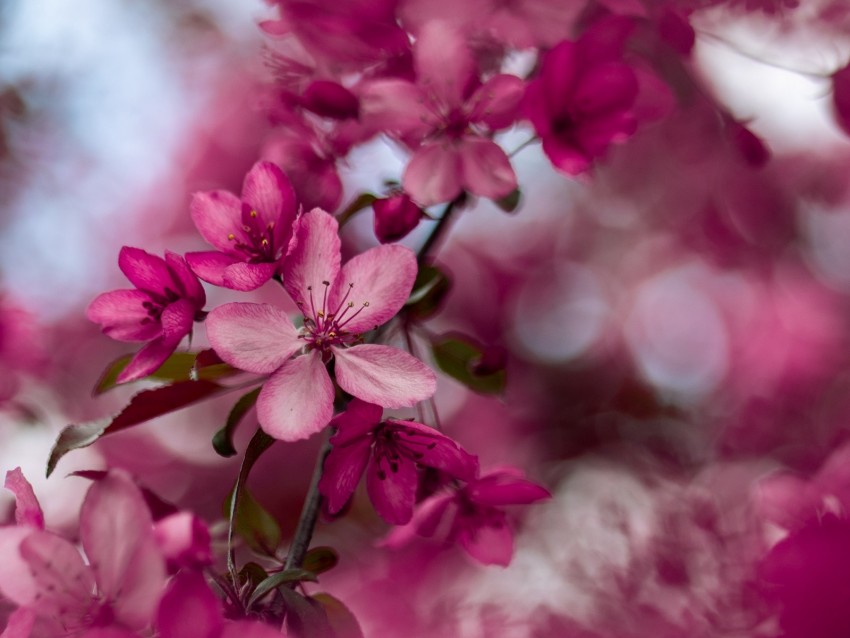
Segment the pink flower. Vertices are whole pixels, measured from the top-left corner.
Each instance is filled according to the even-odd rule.
[[[517,186],[515,173],[505,152],[489,138],[492,132],[512,126],[523,91],[523,81],[515,76],[503,74],[494,76],[482,85],[477,79],[474,61],[468,46],[459,33],[445,23],[431,22],[423,28],[413,47],[418,83],[397,79],[381,79],[366,83],[361,91],[361,114],[366,125],[390,132],[417,147],[402,176],[403,189],[416,201],[426,206],[451,200],[465,190],[480,196],[496,199],[511,193]]]
[[[186,262],[201,279],[215,285],[242,291],[254,290],[269,280],[278,270],[279,262],[286,252],[292,232],[292,225],[296,216],[295,194],[288,179],[275,164],[260,161],[256,163],[246,175],[243,186],[241,199],[226,191],[201,192],[193,195],[190,211],[194,223],[205,240],[218,250],[186,254]]]
[[[506,513],[498,507],[509,505],[529,504],[550,498],[551,494],[545,488],[524,478],[519,471],[512,469],[501,469],[472,481],[459,490],[452,489],[438,493],[420,503],[410,523],[391,532],[385,540],[385,545],[397,547],[407,543],[416,535],[430,537],[441,531],[446,543],[457,542],[474,559],[484,564],[508,565],[513,555],[513,533]]]
[[[570,175],[576,175],[589,170],[594,160],[604,155],[610,144],[624,140],[633,134],[636,128],[636,120],[631,110],[638,92],[638,83],[634,70],[622,61],[622,38],[612,37],[613,43],[599,35],[604,26],[588,32],[577,42],[563,41],[545,55],[539,77],[528,84],[523,105],[524,114],[531,121],[542,140],[543,150],[556,168]]]
[[[374,212],[374,231],[376,236],[381,243],[391,243],[401,239],[414,229],[425,215],[423,210],[405,193],[399,192],[375,201],[372,205]]]
[[[322,429],[332,417],[334,386],[326,365],[333,361],[336,381],[341,389],[360,399],[388,407],[409,407],[433,394],[436,383],[435,374],[421,362],[405,352],[389,346],[362,343],[361,334],[382,325],[396,315],[410,294],[417,272],[415,255],[409,249],[396,245],[375,247],[357,256],[341,267],[340,243],[337,220],[317,208],[296,221],[293,246],[284,265],[284,286],[304,315],[304,326],[298,330],[286,314],[267,304],[231,303],[212,310],[206,322],[210,342],[223,361],[248,372],[270,375],[256,402],[260,423],[271,436],[287,441],[305,438]]]
[[[154,539],[150,514],[140,491],[125,472],[113,471],[90,488],[83,503],[80,516],[80,540],[88,560],[86,564],[76,547],[66,539],[29,524],[0,528],[0,545],[4,558],[0,573],[0,592],[20,608],[10,620],[10,627],[22,632],[29,625],[32,635],[51,637],[82,634],[86,629],[101,628],[91,635],[114,636],[126,635],[121,630],[139,630],[149,625],[165,583],[165,564]],[[20,508],[32,513],[34,507],[30,489],[20,489],[22,477],[12,478]]]
[[[124,246],[119,255],[118,266],[137,289],[111,291],[98,296],[87,308],[87,318],[101,325],[103,333],[117,340],[131,342],[150,342],[138,352],[117,378],[119,383],[140,379],[154,372],[174,351],[182,339],[191,332],[194,320],[198,319],[206,300],[204,289],[182,257],[166,250],[165,260],[139,249]]]
[[[367,487],[370,499],[379,515],[389,523],[402,526],[412,518],[418,482],[417,466],[433,467],[463,480],[469,480],[478,472],[478,459],[463,450],[456,442],[432,428],[415,422],[392,419],[382,420],[382,407],[355,399],[346,410],[330,423],[339,429],[331,440],[333,447],[325,462],[319,486],[320,491],[328,500],[328,508],[331,513],[337,513],[350,498],[364,471],[367,471]]]

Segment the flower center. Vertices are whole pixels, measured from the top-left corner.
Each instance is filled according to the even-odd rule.
[[[246,237],[245,242],[232,233],[228,234],[228,240],[232,242],[235,249],[246,257],[250,263],[257,263],[275,261],[277,250],[274,244],[274,234],[275,222],[270,222],[264,226],[256,210],[251,209],[250,211],[244,209],[242,214],[243,230]]]
[[[145,324],[159,322],[162,312],[166,306],[180,299],[180,295],[169,287],[165,287],[163,294],[154,293],[150,291],[145,291],[148,295],[150,299],[146,301],[142,302],[142,307],[146,310],[147,316],[142,319],[140,323]]]
[[[435,449],[437,444],[433,439],[413,428],[407,427],[393,423],[383,423],[374,431],[373,456],[378,469],[377,474],[379,480],[385,480],[387,476],[387,471],[394,474],[398,472],[398,465],[402,455],[418,463],[424,456],[424,451]]]
[[[317,300],[314,294],[313,286],[308,286],[310,308],[304,308],[303,303],[299,302],[299,308],[304,316],[304,326],[299,337],[305,339],[308,350],[318,350],[328,354],[332,346],[349,346],[361,340],[360,335],[346,330],[345,326],[365,309],[369,306],[369,301],[364,301],[360,307],[355,310],[355,303],[349,300],[354,284],[348,283],[345,294],[332,310],[329,306],[328,294],[331,283],[323,280],[322,284],[324,288],[320,304],[317,306]]]

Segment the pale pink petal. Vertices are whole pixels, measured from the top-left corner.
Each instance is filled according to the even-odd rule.
[[[118,376],[116,380],[117,383],[125,383],[137,380],[150,375],[160,367],[176,349],[179,342],[163,335],[155,339],[142,348],[131,360]]]
[[[160,638],[218,638],[223,622],[220,602],[207,584],[202,574],[191,571],[183,571],[174,577],[163,596],[156,614],[156,623]]]
[[[202,307],[206,301],[205,292],[197,277],[190,268],[183,257],[171,251],[165,251],[165,260],[173,275],[175,282],[178,283],[181,289],[181,296],[185,296],[196,304],[198,308]]]
[[[160,552],[166,560],[170,568],[175,570],[182,567],[197,569],[204,567],[212,563],[211,540],[209,530],[205,522],[193,513],[184,511],[172,514],[156,522],[154,529],[154,536]]]
[[[395,525],[403,525],[411,521],[416,494],[418,479],[414,462],[403,458],[391,464],[385,459],[373,459],[367,469],[367,490],[371,501],[377,513],[388,523]]]
[[[500,74],[490,78],[487,82],[477,89],[470,100],[471,110],[469,118],[471,122],[483,122],[492,130],[498,130],[510,126],[516,119],[525,88],[524,82],[517,76],[505,74]]]
[[[372,248],[355,256],[344,265],[337,282],[331,292],[328,308],[334,309],[340,328],[352,333],[360,333],[375,329],[396,315],[408,299],[417,274],[416,256],[409,248],[396,245],[387,245]]]
[[[15,518],[17,524],[32,527],[38,529],[44,529],[44,516],[39,503],[30,484],[24,476],[19,466],[13,470],[7,471],[4,487],[14,493],[16,501]]]
[[[241,263],[241,259],[222,252],[209,251],[186,253],[185,258],[192,271],[201,279],[214,285],[224,287],[224,274],[227,267],[237,263]]]
[[[338,233],[338,221],[321,209],[313,209],[299,218],[295,225],[294,244],[284,264],[284,287],[306,316],[313,316],[312,308],[320,309],[322,296],[326,290],[336,279],[340,270],[340,239]]]
[[[425,135],[436,124],[436,114],[429,108],[426,96],[420,88],[408,81],[397,79],[380,79],[365,83],[360,91],[361,119],[366,126],[373,130],[399,134],[404,137],[408,136],[419,138]]]
[[[582,76],[576,87],[571,102],[572,113],[577,116],[589,115],[594,116],[608,112],[626,110],[633,104],[638,92],[638,82],[634,71],[628,65],[621,63],[609,63],[594,67],[591,71]]]
[[[158,295],[165,295],[165,289],[174,286],[171,273],[164,259],[150,254],[143,250],[136,248],[123,246],[119,254],[118,264],[121,270],[132,284],[138,289]]]
[[[465,492],[471,500],[479,504],[492,506],[528,504],[551,498],[551,493],[543,487],[511,472],[500,471],[492,473],[479,479],[465,488]]]
[[[456,442],[433,428],[411,421],[401,421],[394,419],[388,419],[387,424],[393,428],[397,438],[397,445],[409,453],[412,459],[418,464],[438,469],[463,480],[471,480],[478,472],[478,458],[468,453]]]
[[[102,627],[89,630],[80,637],[83,638],[139,638],[139,635],[125,630],[111,627]]]
[[[223,286],[238,291],[251,291],[257,289],[271,279],[277,269],[277,263],[247,263],[242,262],[232,264],[225,269],[223,275]]]
[[[460,157],[457,148],[452,144],[436,142],[423,145],[414,154],[405,168],[402,178],[403,187],[415,201],[423,206],[427,206],[452,200],[463,191]]]
[[[9,617],[7,624],[2,634],[0,634],[0,638],[30,638],[36,616],[34,611],[25,607],[20,607],[13,612]]]
[[[336,359],[335,374],[339,386],[348,393],[365,401],[390,408],[409,407],[433,395],[436,388],[436,377],[433,371],[415,357],[394,347],[374,344],[362,344],[347,349],[332,347]]]
[[[258,374],[268,374],[279,368],[294,354],[300,349],[303,343],[298,337],[298,332],[286,313],[268,304],[232,303],[220,306],[211,311],[205,321],[207,336],[212,347],[224,361],[237,368]]]
[[[215,191],[194,193],[190,205],[190,214],[195,225],[202,237],[212,246],[223,252],[233,253],[234,240],[230,240],[231,236],[243,243],[249,243],[248,238],[242,227],[240,199],[228,191]]]
[[[467,137],[462,140],[459,149],[461,160],[464,187],[470,192],[479,196],[497,199],[509,194],[517,188],[517,179],[509,159],[503,150],[491,140],[484,138]]]
[[[18,605],[29,605],[34,602],[38,589],[37,585],[27,563],[20,553],[20,546],[23,540],[35,531],[31,527],[5,526],[0,528],[0,554],[3,558],[0,562],[0,593],[7,599]]]
[[[87,318],[93,322],[101,324],[103,333],[118,341],[137,342],[148,341],[159,336],[162,330],[159,322],[151,319],[146,308],[141,305],[145,302],[150,302],[150,296],[142,290],[118,290],[102,293],[91,302],[86,312]]]
[[[80,517],[80,534],[81,542],[94,572],[99,591],[106,601],[111,603],[116,615],[126,626],[136,629],[148,624],[155,608],[166,578],[164,561],[155,544],[150,513],[140,490],[125,472],[113,470],[90,488],[82,505]]]
[[[220,638],[281,638],[281,633],[270,626],[261,622],[243,621],[228,623],[221,634]]]
[[[243,185],[242,198],[249,207],[257,212],[264,228],[269,224],[274,224],[277,240],[289,235],[297,213],[295,194],[290,181],[277,165],[267,161],[261,161],[256,163],[246,175]]]
[[[428,23],[422,28],[414,45],[414,58],[418,84],[427,95],[434,96],[443,105],[447,107],[458,106],[463,103],[465,91],[474,77],[475,65],[470,49],[461,33],[450,22],[435,20]]]
[[[505,566],[509,565],[513,554],[513,533],[504,517],[489,519],[482,524],[478,520],[473,518],[464,523],[458,533],[457,541],[473,558],[485,565],[496,565]]]
[[[94,581],[91,570],[84,562],[77,548],[66,540],[54,534],[36,530],[20,543],[20,553],[27,565],[36,585],[35,605],[40,615],[51,616],[81,617],[85,615],[95,602],[92,596]]]
[[[320,355],[315,351],[288,361],[267,380],[259,396],[257,403],[257,415],[263,429],[272,437],[286,441],[292,441],[307,438],[325,427],[333,416],[333,406],[334,388]]]
[[[327,499],[329,512],[333,514],[339,511],[351,497],[365,469],[369,459],[372,442],[369,438],[364,437],[344,444],[335,443],[324,463],[322,476],[319,485],[320,492]]]
[[[330,441],[336,445],[343,445],[365,436],[379,425],[384,411],[380,406],[354,398],[346,407],[345,411],[334,417],[330,424],[337,429],[337,432]]]

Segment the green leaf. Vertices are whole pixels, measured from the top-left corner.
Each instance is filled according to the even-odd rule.
[[[348,222],[356,213],[372,205],[378,198],[378,197],[371,193],[361,193],[341,212],[336,217],[341,227]]]
[[[316,575],[304,569],[296,569],[285,570],[271,575],[261,582],[252,593],[247,604],[247,609],[249,609],[258,601],[271,591],[286,583],[295,583],[307,580],[308,581],[317,582]]]
[[[441,370],[473,391],[484,394],[501,394],[504,390],[506,379],[503,363],[487,361],[486,352],[467,337],[455,336],[443,336],[438,342],[432,344],[434,360]]]
[[[302,638],[336,638],[324,608],[318,601],[303,596],[292,589],[285,587],[278,590],[282,596],[286,610],[285,622],[286,630],[286,635]]]
[[[407,312],[414,317],[421,320],[427,319],[439,311],[443,301],[451,288],[451,281],[445,273],[434,265],[422,265],[419,269],[411,294],[405,305]]]
[[[225,425],[215,433],[212,443],[215,450],[220,456],[227,457],[234,456],[237,452],[233,444],[233,435],[236,428],[247,413],[254,405],[260,392],[261,388],[257,388],[242,396],[233,406],[227,418]]]
[[[205,350],[198,353],[174,353],[154,372],[145,378],[170,381],[209,380],[225,377],[237,373],[236,369],[216,359],[214,363],[204,365],[204,360],[212,350]],[[116,381],[118,377],[135,355],[128,354],[114,360],[108,364],[95,385],[92,394],[97,396],[119,385]]]
[[[126,407],[117,416],[78,425],[69,425],[62,430],[50,453],[47,465],[47,476],[50,476],[59,460],[70,451],[87,447],[103,436],[124,430],[165,414],[184,408],[191,404],[229,390],[229,388],[207,380],[199,381],[184,381],[140,392],[134,396]]]
[[[518,188],[507,195],[498,199],[492,201],[502,210],[509,213],[514,212],[519,206],[521,199],[521,192]]]
[[[262,566],[255,562],[251,561],[245,563],[239,573],[239,583],[249,583],[252,589],[256,588],[259,584],[268,578],[268,574]]]
[[[310,597],[320,604],[325,612],[335,638],[363,638],[364,635],[358,621],[351,611],[338,599],[326,593],[319,593]]]
[[[320,574],[330,570],[336,566],[338,562],[338,554],[333,548],[325,546],[319,546],[311,549],[307,552],[302,563],[302,568],[315,574]]]

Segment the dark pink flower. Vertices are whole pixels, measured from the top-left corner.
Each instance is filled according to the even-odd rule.
[[[175,572],[181,568],[200,569],[212,563],[211,539],[209,530],[205,522],[192,512],[182,511],[167,516],[154,524],[154,536],[162,554],[166,560],[170,571]]]
[[[284,441],[305,438],[323,428],[332,417],[334,386],[326,366],[333,359],[335,380],[344,391],[363,400],[389,407],[409,407],[433,394],[436,383],[435,374],[418,359],[394,347],[362,343],[361,334],[382,325],[398,313],[410,294],[417,272],[416,257],[407,247],[382,245],[358,255],[341,267],[340,243],[337,220],[324,211],[315,208],[296,221],[294,243],[284,266],[284,286],[304,315],[304,326],[298,330],[286,314],[267,304],[231,303],[212,310],[206,322],[209,341],[223,360],[247,372],[271,375],[257,399],[258,420],[269,434]]]
[[[603,156],[610,145],[624,140],[633,134],[636,128],[636,120],[632,110],[638,91],[638,81],[632,68],[622,61],[620,38],[614,38],[612,42],[599,36],[599,29],[587,33],[579,42],[564,41],[548,52],[543,61],[539,77],[528,84],[523,104],[524,114],[531,121],[542,140],[543,150],[556,168],[570,175],[576,175],[588,170],[596,158]]]
[[[150,342],[138,352],[117,378],[119,383],[140,379],[154,372],[174,351],[182,339],[192,331],[193,321],[197,319],[206,301],[204,289],[182,257],[166,250],[165,260],[139,249],[124,246],[119,255],[118,266],[136,288],[132,290],[116,290],[99,295],[87,308],[87,318],[101,325],[103,333],[121,342]]]
[[[213,284],[241,291],[251,291],[265,283],[277,272],[281,258],[285,255],[292,232],[292,225],[297,214],[294,191],[288,179],[275,164],[260,161],[256,163],[246,175],[243,186],[241,199],[226,191],[214,191],[194,193],[189,212],[202,237],[217,251],[186,253],[186,260],[194,272],[203,280]]]
[[[402,526],[412,518],[418,482],[417,466],[436,468],[456,478],[469,481],[478,471],[477,458],[463,450],[456,442],[432,428],[415,422],[392,419],[382,420],[383,409],[379,406],[355,399],[344,412],[330,422],[339,430],[331,440],[333,447],[325,462],[319,488],[328,501],[328,508],[331,513],[337,513],[351,497],[364,471],[367,475],[367,488],[370,499],[379,515],[389,523]]]
[[[88,561],[87,565],[76,546],[61,536],[27,525],[0,528],[0,543],[5,561],[0,572],[0,592],[22,610],[12,620],[18,628],[36,624],[41,628],[37,635],[50,636],[79,635],[87,629],[100,628],[102,636],[123,635],[120,630],[138,630],[149,626],[166,579],[164,560],[154,540],[151,517],[141,493],[126,473],[113,471],[90,488],[83,503],[80,515],[80,541]],[[31,499],[18,496],[18,502],[30,511],[33,504],[23,505]]]
[[[831,76],[832,86],[832,105],[838,123],[845,133],[850,135],[850,64],[839,69]]]
[[[425,215],[423,210],[405,193],[400,192],[375,201],[372,205],[374,212],[374,231],[376,236],[381,243],[391,243],[401,239],[414,229]]]
[[[438,493],[421,502],[409,524],[392,531],[384,543],[389,546],[399,546],[408,542],[416,535],[430,537],[440,534],[447,543],[457,542],[468,554],[481,563],[508,566],[513,554],[513,532],[506,513],[499,508],[503,506],[529,504],[550,498],[551,494],[545,488],[524,478],[520,472],[512,469],[501,469],[475,480],[458,489],[449,489]]]
[[[416,147],[402,177],[403,186],[413,199],[425,206],[451,200],[465,190],[477,195],[497,199],[516,189],[516,177],[507,155],[490,137],[492,133],[513,124],[523,91],[523,81],[516,76],[503,74],[494,76],[482,85],[478,81],[474,61],[467,44],[456,30],[445,23],[431,22],[423,28],[414,46],[417,83],[399,79],[381,79],[365,83],[361,91],[361,114],[366,125],[395,135]]]

